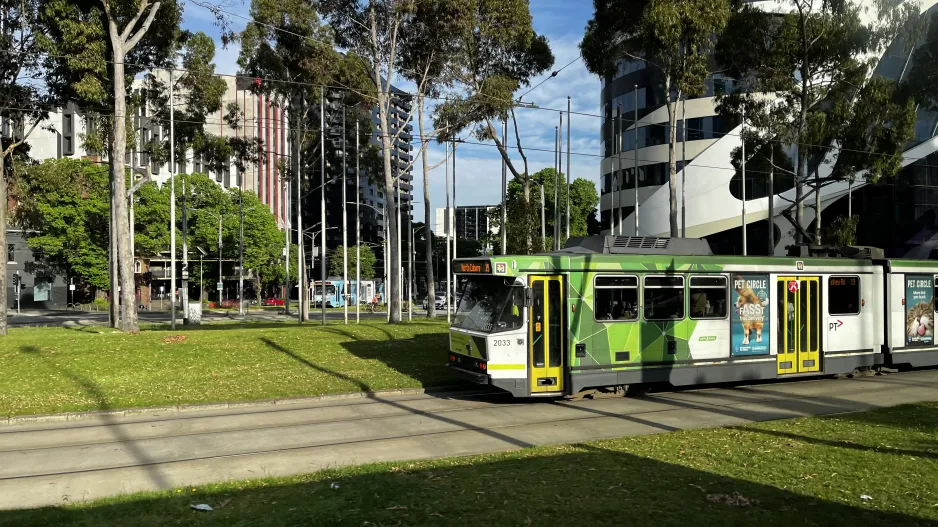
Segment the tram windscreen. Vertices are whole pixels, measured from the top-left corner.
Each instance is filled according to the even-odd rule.
[[[493,333],[521,328],[523,323],[524,295],[524,287],[515,284],[513,279],[493,276],[469,276],[461,279],[458,290],[460,298],[452,325],[458,328],[489,333]]]

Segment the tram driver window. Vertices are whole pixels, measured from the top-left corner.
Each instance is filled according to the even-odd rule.
[[[856,276],[833,276],[828,279],[828,309],[830,315],[856,315],[860,313],[860,279]]]
[[[690,296],[690,319],[721,319],[726,317],[728,307],[727,296],[728,298],[727,278],[723,276],[692,276],[690,280],[689,292]]]
[[[646,320],[679,320],[685,317],[684,281],[683,276],[659,276],[657,277],[644,277],[644,311],[643,315]]]
[[[638,317],[638,281],[636,277],[626,276],[618,276],[614,277],[596,277],[594,288],[594,316],[597,321],[635,321]]]

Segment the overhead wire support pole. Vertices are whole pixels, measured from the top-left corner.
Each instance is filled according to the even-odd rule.
[[[501,203],[501,255],[507,254],[507,168],[507,164],[502,157]],[[502,144],[507,155],[507,116],[503,122],[502,131]]]
[[[570,238],[570,204],[571,164],[571,122],[572,118],[571,109],[571,98],[569,95],[567,98],[567,153],[567,163],[566,182],[567,188],[566,197],[566,227],[565,232],[567,240]]]
[[[563,183],[563,158],[562,154],[563,150],[563,111],[560,112],[560,124],[558,130],[558,151],[557,155],[558,163],[558,171],[556,175],[555,183],[559,192],[559,189]],[[563,204],[558,202],[556,215],[557,219],[555,250],[559,250],[561,246],[560,239],[563,232],[561,224],[564,216],[564,209]],[[564,192],[560,197],[562,199],[568,192]]]
[[[356,158],[355,163],[356,199],[356,234],[355,234],[356,248],[356,323],[360,323],[361,286],[360,263],[360,249],[361,245],[360,234],[360,208],[361,196],[359,195],[360,191],[359,141],[359,120],[356,114],[355,154]],[[369,297],[368,302],[372,301]]]
[[[451,233],[451,209],[450,198],[451,192],[449,170],[449,164],[445,162],[446,157],[449,153],[449,142],[444,142],[445,153],[444,158],[445,179],[446,191],[446,206],[445,211],[444,226],[446,241],[446,297],[445,301],[446,305],[447,322],[451,322],[451,312],[449,306],[452,286],[451,279],[452,275],[451,270],[452,260],[450,239]],[[428,302],[436,300],[434,299],[428,299]]]
[[[344,324],[348,324],[348,302],[350,298],[349,293],[350,289],[348,277],[348,247],[347,194],[346,196],[347,188],[346,180],[347,174],[347,165],[346,156],[347,152],[346,139],[346,109],[343,102],[342,107],[342,214],[342,222],[343,252],[343,287],[342,291],[343,295],[343,310]]]
[[[324,96],[325,92],[325,88],[321,86],[320,101],[320,126],[321,172],[322,183],[320,186],[320,211],[321,233],[320,258],[321,292],[320,296],[321,304],[321,321],[322,325],[326,325],[326,280],[327,276],[326,269],[326,222],[325,199],[326,166],[325,153],[325,101]]]
[[[614,139],[614,143],[617,150],[618,169],[620,174],[624,174],[622,155],[624,131],[623,113],[621,103],[617,110],[618,130],[618,134]],[[618,201],[619,207],[617,208],[616,235],[621,235],[623,230],[622,224],[623,220],[621,209],[621,197]],[[621,192],[625,178],[621,176],[617,180],[618,184],[617,195]]]
[[[742,255],[747,256],[746,209],[746,161],[745,138],[744,134],[745,130],[745,107],[742,112],[741,135],[740,133],[741,143],[741,177],[742,191],[741,195],[742,211],[741,221],[742,233]]]
[[[170,305],[171,317],[171,329],[176,330],[175,292],[176,288],[176,208],[175,185],[175,168],[174,119],[174,79],[172,68],[169,73],[170,124],[170,189],[171,193],[170,208],[171,222],[170,220],[171,269],[170,273],[171,277],[170,292],[171,300]],[[116,295],[112,294],[112,302],[116,300]]]
[[[634,120],[633,124],[634,134],[634,146],[633,150],[634,160],[634,224],[635,236],[639,236],[639,182],[638,159],[639,140],[638,131],[638,87],[637,83],[634,87],[635,100],[634,103]]]
[[[558,164],[559,156],[559,127],[555,127],[554,169],[554,198],[553,231],[552,229],[553,242],[552,246],[553,250],[557,250],[558,238],[558,217],[559,187],[558,183],[559,163]]]
[[[686,154],[687,131],[686,120],[686,104],[687,100],[685,95],[682,104],[682,165],[681,188],[681,237],[687,238],[686,225],[686,175],[687,171]]]

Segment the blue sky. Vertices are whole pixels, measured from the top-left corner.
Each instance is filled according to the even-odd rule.
[[[556,58],[553,70],[557,70],[579,56],[578,45],[587,22],[592,15],[592,3],[587,0],[531,0],[531,9],[535,30],[548,38]],[[491,205],[500,202],[501,160],[493,146],[460,145],[457,152],[457,203],[461,205]],[[556,77],[547,81],[523,99],[543,108],[566,109],[568,94],[574,111],[596,115],[600,113],[600,80],[586,71],[581,60],[577,60]],[[519,108],[518,115],[522,147],[549,150],[544,152],[529,150],[528,155],[531,171],[553,166],[554,128],[560,119],[557,112]],[[600,118],[574,115],[571,125],[573,178],[580,177],[599,183],[599,136]],[[214,16],[204,8],[186,1],[183,26],[187,29],[204,32],[215,38],[218,45],[216,53],[217,72],[228,74],[237,73],[237,45],[222,50],[219,40],[220,31],[215,25]],[[442,166],[430,173],[431,204],[435,209],[445,204],[445,178]],[[414,168],[415,201],[420,202],[415,208],[415,221],[423,221],[422,172],[418,162]],[[247,16],[250,1],[228,0],[225,10]],[[444,158],[443,148],[431,144],[429,151],[430,163],[435,164]],[[234,18],[234,27],[241,28],[246,21]],[[551,73],[534,79],[531,86],[535,86]],[[521,160],[515,151],[516,166],[521,168]],[[525,87],[517,96],[530,89]],[[407,90],[409,86],[402,84],[401,88]]]

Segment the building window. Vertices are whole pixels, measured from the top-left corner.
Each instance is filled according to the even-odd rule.
[[[597,321],[635,321],[638,317],[638,282],[637,277],[631,276],[597,276],[594,283],[594,316]]]
[[[644,306],[644,320],[679,320],[684,318],[684,276],[649,276],[644,278],[644,294],[643,298]]]
[[[36,277],[34,281],[33,294],[33,300],[36,302],[46,302],[51,300],[51,291],[52,287],[51,280],[47,278]]]
[[[833,276],[828,279],[828,309],[830,315],[856,315],[860,313],[860,279],[856,276]]]
[[[721,319],[727,317],[728,299],[727,278],[722,276],[692,276],[690,280],[690,319]]]
[[[7,262],[13,264],[15,264],[15,245],[13,244],[8,244],[7,247]]]

